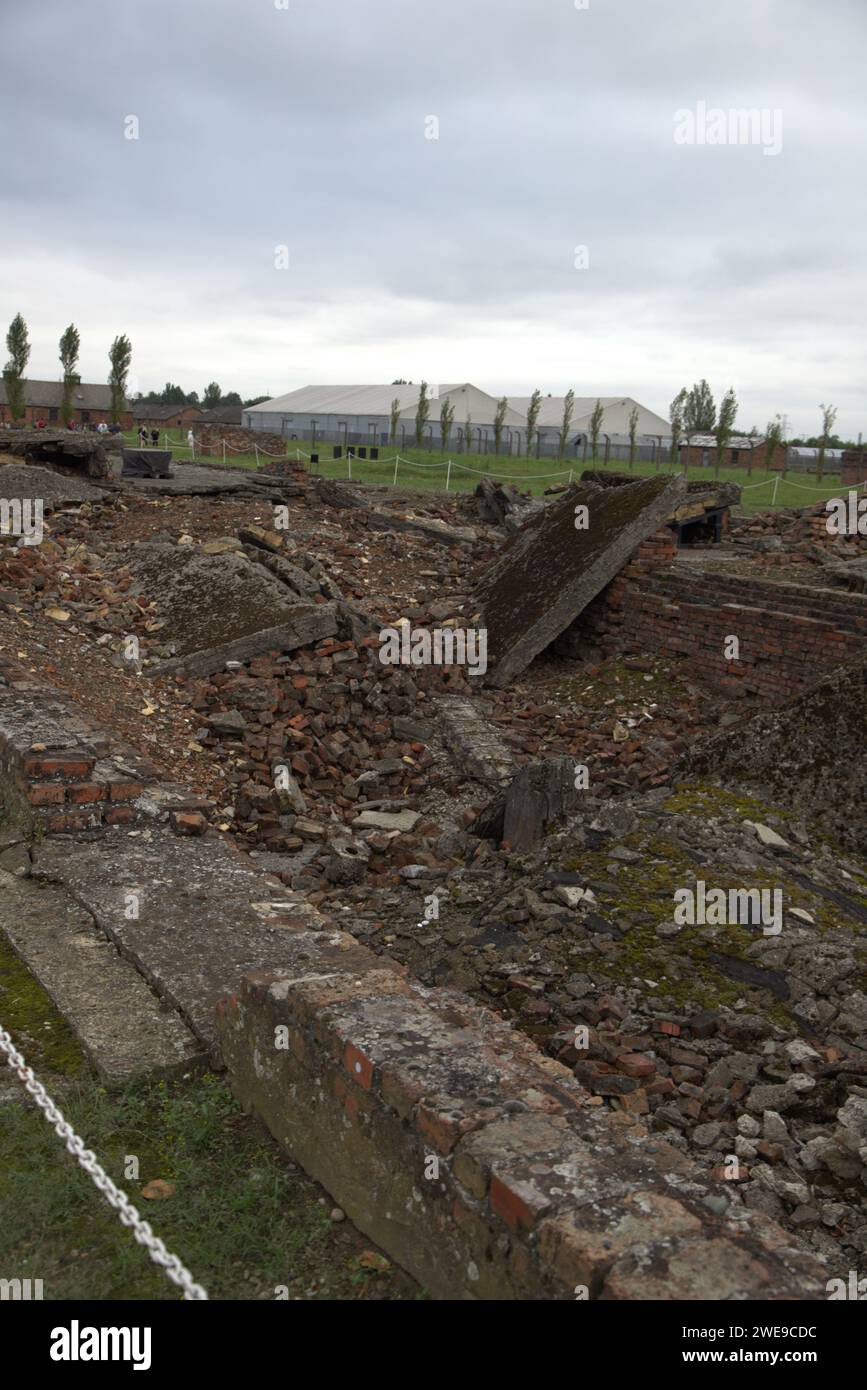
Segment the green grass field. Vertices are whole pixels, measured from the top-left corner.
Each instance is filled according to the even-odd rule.
[[[547,488],[579,478],[585,467],[606,468],[605,461],[540,459],[452,454],[413,448],[401,449],[395,471],[395,448],[382,446],[380,460],[331,458],[331,443],[320,446],[320,461],[312,471],[329,478],[421,489],[469,491],[475,488],[481,475],[513,482],[522,489],[539,496]],[[746,513],[778,507],[802,507],[840,494],[841,475],[826,473],[820,483],[813,474],[788,475],[728,468],[719,471],[719,480],[735,482],[744,489],[739,510]],[[625,461],[613,460],[606,466],[613,471],[631,471],[637,477],[672,471],[666,462],[658,469],[652,462],[637,462],[632,470]],[[242,455],[227,453],[226,462],[235,467],[254,468],[258,465],[254,454]],[[717,476],[713,468],[690,467],[688,479],[713,482]],[[177,450],[179,458],[188,457],[185,435],[168,435],[166,445]],[[299,461],[309,467],[310,444],[298,445]],[[259,467],[269,462],[267,456],[260,452]],[[221,463],[223,459],[207,457],[202,462]],[[295,457],[295,446],[288,449],[287,457]]]
[[[242,1111],[222,1077],[194,1074],[182,1080],[139,1082],[108,1091],[94,1076],[79,1043],[45,991],[17,957],[0,930],[0,1020],[75,1129],[155,1231],[215,1299],[413,1299],[421,1295],[395,1265],[360,1259],[367,1243],[347,1222],[334,1224],[328,1216],[335,1203],[284,1154],[262,1125]],[[152,1262],[34,1106],[22,1104],[23,1088],[0,1102],[0,1277],[43,1280],[45,1300],[179,1300],[181,1293]],[[174,1189],[165,1200],[146,1200],[142,1188],[157,1177]],[[0,1066],[0,1094],[16,1086],[12,1073]]]

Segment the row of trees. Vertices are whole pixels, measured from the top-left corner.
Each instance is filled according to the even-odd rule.
[[[694,435],[714,435],[717,469],[721,465],[728,444],[733,434],[738,405],[734,389],[730,387],[722,398],[718,413],[710,385],[703,379],[689,388],[683,387],[671,403],[669,414],[671,426],[671,461],[676,463],[680,442],[689,442]],[[810,442],[818,449],[817,462],[817,477],[822,478],[827,448],[834,447],[832,433],[837,414],[837,407],[821,404],[822,426],[821,433]],[[785,443],[783,419],[779,413],[767,425],[763,436],[753,427],[747,437],[764,440],[766,462],[772,462],[777,448]]]
[[[543,398],[541,390],[537,389],[532,393],[526,412],[526,455],[530,457],[538,428],[538,420]],[[421,447],[430,414],[431,399],[428,394],[428,382],[421,382],[415,420],[415,437],[417,447]],[[575,393],[571,388],[565,395],[562,419],[558,431],[558,457],[562,459],[565,455],[574,411]],[[444,397],[440,407],[439,423],[443,450],[447,453],[454,422],[454,406],[448,397]],[[508,397],[504,396],[498,400],[493,420],[494,454],[500,455],[508,402]],[[592,445],[592,458],[596,456],[604,415],[604,408],[598,398],[590,419],[589,433]],[[634,463],[639,415],[637,407],[633,407],[629,417],[630,463]],[[396,396],[390,406],[390,442],[395,444],[399,420],[403,407]],[[468,450],[472,437],[473,423],[469,413],[462,427],[464,451]],[[400,381],[391,384],[413,384]]]
[[[27,325],[19,312],[13,319],[6,334],[6,344],[9,358],[3,370],[6,400],[13,422],[23,419],[25,415],[26,370],[31,350]],[[59,357],[63,371],[63,389],[60,413],[62,423],[68,426],[72,418],[74,396],[81,379],[78,370],[80,347],[80,335],[74,324],[70,324],[59,339]],[[132,351],[130,340],[123,334],[113,340],[109,352],[109,368],[108,382],[111,393],[111,415],[114,422],[119,423],[126,404],[127,387]]]
[[[669,414],[671,429],[670,462],[678,463],[680,445],[699,435],[714,436],[716,468],[721,467],[734,432],[739,403],[732,386],[724,393],[718,409],[708,382],[703,379],[689,388],[683,387],[671,403]],[[822,476],[827,448],[842,446],[832,433],[837,413],[836,408],[822,404],[822,433],[809,442],[818,448],[817,473]],[[768,424],[763,436],[753,427],[748,437],[764,440],[767,460],[772,461],[777,448],[785,443],[783,419],[778,413]],[[423,381],[420,388],[415,420],[416,446],[421,447],[430,415],[429,384]],[[526,454],[531,455],[543,398],[538,388],[531,396],[526,413]],[[563,414],[558,433],[558,458],[564,458],[574,410],[575,393],[571,388],[564,398]],[[447,452],[454,423],[454,405],[445,397],[440,406],[439,424],[443,451]],[[589,420],[590,457],[596,459],[605,409],[598,398]],[[500,455],[509,398],[503,396],[497,403],[493,421],[494,453]],[[628,418],[629,464],[634,465],[637,450],[638,408],[633,407]],[[399,398],[394,398],[390,412],[390,440],[395,444],[402,407]],[[470,449],[473,424],[469,414],[462,428],[464,450]],[[392,384],[412,384],[400,379]]]
[[[19,312],[12,321],[6,334],[6,345],[9,357],[3,371],[7,402],[13,422],[25,417],[26,371],[31,351],[27,324]],[[199,405],[206,409],[222,406],[250,406],[269,399],[269,395],[261,395],[244,402],[237,392],[223,393],[217,381],[207,384],[200,403],[198,392],[185,393],[182,388],[169,382],[161,392],[137,393],[136,401],[149,404],[182,405],[186,404]],[[59,340],[59,359],[61,364],[63,389],[60,417],[65,427],[71,422],[75,392],[81,381],[79,370],[80,335],[75,325],[70,323]],[[111,389],[111,419],[118,424],[126,407],[129,374],[132,352],[130,340],[124,335],[118,335],[110,346],[108,383]]]
[[[670,462],[677,463],[680,444],[685,441],[688,445],[691,438],[696,435],[714,435],[716,447],[716,466],[720,467],[733,432],[738,409],[738,403],[733,387],[728,388],[720,404],[718,413],[711,390],[706,380],[702,380],[689,388],[682,388],[672,402],[669,411],[671,431]],[[780,431],[776,438],[777,444],[781,437],[781,423],[778,416],[774,429]]]
[[[167,382],[161,391],[152,391],[146,394],[137,393],[134,400],[143,404],[155,404],[173,406],[196,406],[206,410],[224,406],[248,407],[270,399],[266,393],[244,401],[237,391],[224,392],[218,382],[212,381],[205,387],[201,397],[197,391],[185,392],[181,386]]]

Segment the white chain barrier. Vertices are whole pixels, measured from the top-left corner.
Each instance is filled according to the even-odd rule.
[[[83,1140],[77,1135],[15,1047],[8,1032],[0,1027],[0,1052],[5,1054],[11,1067],[57,1134],[112,1207],[116,1210],[123,1225],[132,1228],[136,1241],[146,1247],[150,1258],[163,1269],[168,1278],[183,1289],[185,1301],[208,1300],[208,1293],[192,1277],[176,1255],[171,1254],[122,1191],[114,1183],[97,1161],[93,1152],[85,1149]]]

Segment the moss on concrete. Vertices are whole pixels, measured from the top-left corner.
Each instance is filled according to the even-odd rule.
[[[732,980],[709,958],[716,953],[748,960],[747,948],[760,937],[741,924],[727,924],[724,937],[711,942],[701,936],[702,927],[684,927],[676,937],[659,938],[656,927],[673,918],[675,889],[691,886],[699,877],[713,887],[745,889],[782,888],[785,908],[800,907],[810,912],[819,935],[844,925],[864,934],[864,925],[782,874],[777,884],[769,883],[767,873],[736,871],[723,864],[697,865],[676,842],[658,833],[649,839],[643,827],[626,836],[622,844],[641,853],[641,861],[630,864],[614,861],[605,848],[564,860],[562,868],[581,872],[595,888],[600,913],[625,932],[613,953],[595,959],[593,968],[623,986],[634,985],[637,980],[658,982],[658,998],[683,1011],[731,1006],[747,994],[764,996],[762,1011],[768,1019],[789,1031],[796,1029],[785,1003],[759,987]],[[709,810],[739,821],[746,816],[767,819],[767,809],[754,800],[709,787],[678,787],[663,807],[673,813],[706,815]]]
[[[90,1073],[89,1063],[76,1037],[43,988],[15,953],[4,935],[0,932],[0,1022],[11,1034],[13,1041],[36,1072],[46,1072],[54,1076],[77,1078]]]

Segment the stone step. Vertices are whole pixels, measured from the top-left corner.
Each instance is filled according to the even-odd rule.
[[[165,1008],[136,969],[96,927],[91,916],[61,887],[0,868],[0,928],[15,951],[67,1020],[101,1079],[109,1086],[122,1086],[136,1079],[184,1074],[205,1060],[204,1050],[174,1010]]]

